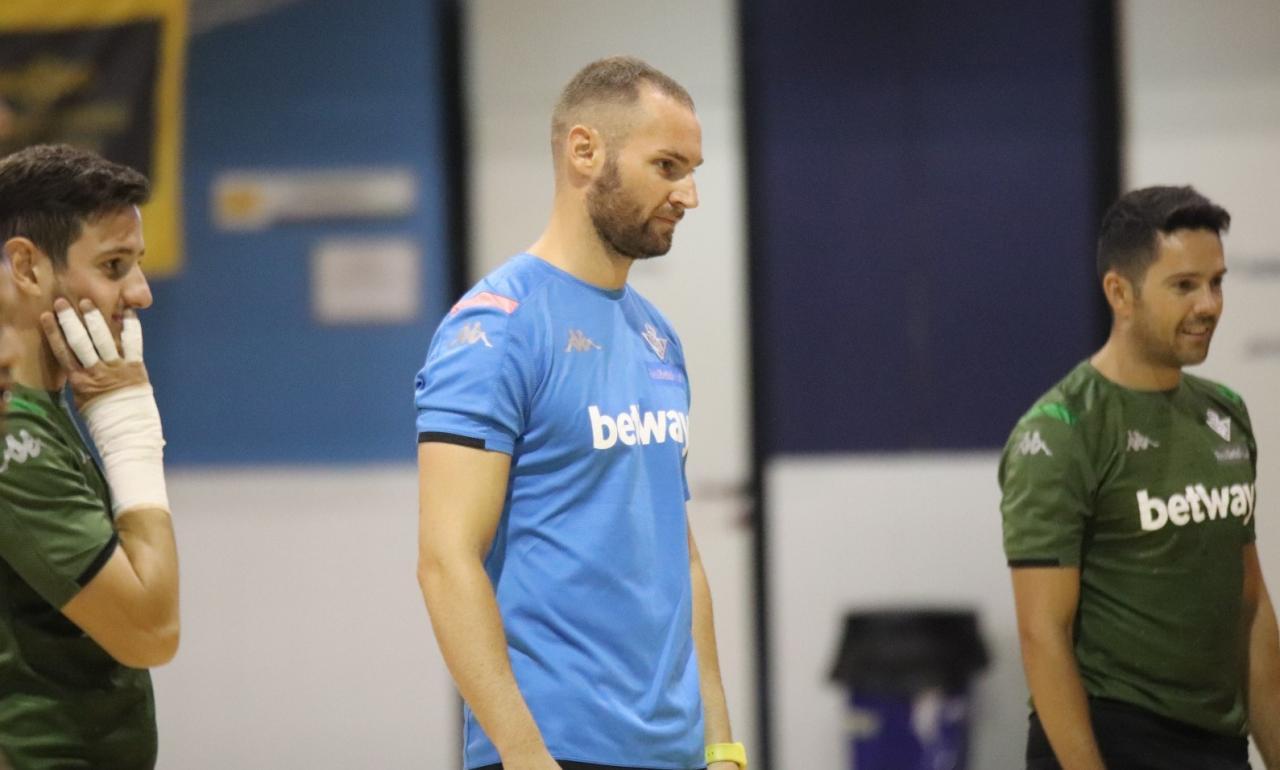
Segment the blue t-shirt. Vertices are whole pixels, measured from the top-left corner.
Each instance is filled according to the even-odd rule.
[[[697,664],[693,640],[684,461],[688,438],[689,389],[681,344],[660,312],[629,287],[614,292],[589,285],[529,254],[520,254],[489,275],[460,300],[438,328],[415,386],[419,440],[451,441],[512,455],[507,500],[485,565],[497,596],[516,680],[554,758],[565,761],[684,770],[703,766],[704,736]],[[500,761],[495,748],[467,708],[464,763],[470,769]]]

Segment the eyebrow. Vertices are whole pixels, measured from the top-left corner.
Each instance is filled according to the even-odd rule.
[[[703,159],[700,159],[696,164],[692,164],[688,158],[678,151],[667,149],[661,149],[658,153],[666,155],[686,165],[691,165],[695,168],[703,164]]]
[[[97,254],[95,258],[107,256],[118,255],[131,256],[136,255],[141,256],[146,253],[145,248],[136,252],[130,248],[125,246],[118,246],[113,248],[105,249]]]
[[[1195,271],[1184,271],[1170,275],[1166,278],[1166,282],[1174,282],[1188,278],[1197,278],[1201,277],[1202,273]],[[1220,271],[1214,273],[1209,277],[1217,277],[1224,276],[1228,269],[1224,268]]]

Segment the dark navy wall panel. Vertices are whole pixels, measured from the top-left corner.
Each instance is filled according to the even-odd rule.
[[[1100,341],[1104,321],[1091,265],[1106,134],[1114,129],[1096,107],[1107,69],[1099,59],[1097,3],[794,3],[783,0],[744,0],[744,39],[758,385],[764,403],[758,428],[769,453],[973,448],[999,446],[1022,409]]]
[[[442,37],[435,1],[385,0],[357,4],[342,0],[310,0],[244,23],[228,26],[193,39],[189,52],[185,148],[186,264],[178,278],[153,281],[156,306],[146,313],[147,359],[165,421],[169,457],[180,463],[314,462],[411,458],[415,455],[411,385],[433,327],[450,302],[450,196],[447,188]],[[409,217],[365,222],[334,221],[278,226],[256,233],[225,232],[214,228],[209,195],[215,175],[226,170],[334,169],[366,166],[411,168],[418,178],[418,204]],[[408,236],[423,246],[422,316],[407,324],[319,327],[310,315],[310,251],[320,237],[351,235]]]

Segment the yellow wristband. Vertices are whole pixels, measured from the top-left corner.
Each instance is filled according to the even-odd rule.
[[[735,763],[743,770],[747,769],[747,759],[744,745],[738,741],[734,743],[721,743],[706,746],[706,761],[709,765],[716,762],[730,761]]]

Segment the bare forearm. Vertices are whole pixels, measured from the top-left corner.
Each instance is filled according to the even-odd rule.
[[[120,545],[137,580],[134,600],[125,605],[125,612],[139,628],[154,629],[157,635],[176,635],[179,622],[179,579],[177,549],[170,514],[166,510],[146,508],[123,511],[117,518],[116,527]]]
[[[61,608],[64,615],[83,630],[120,664],[137,668],[146,668],[166,664],[176,653],[179,642],[178,571],[176,549],[169,512],[161,509],[141,508],[122,511],[116,519],[117,546],[100,570],[85,587]]]
[[[1033,636],[1024,634],[1022,640],[1023,662],[1036,711],[1055,754],[1063,770],[1104,770],[1104,764],[1090,723],[1087,696],[1081,681],[1069,640],[1066,636],[1050,635]]]
[[[1249,633],[1249,660],[1248,703],[1250,732],[1269,770],[1280,769],[1280,636],[1277,632],[1276,620],[1270,601],[1266,600],[1258,605]]]
[[[705,739],[708,744],[733,742],[732,731],[720,672],[711,598],[708,582],[699,562],[692,565],[693,619],[693,633],[699,668],[700,688],[704,709]]]
[[[491,584],[479,562],[468,563],[461,559],[454,562],[428,562],[420,569],[420,582],[434,631],[447,666],[460,692],[506,763],[520,758],[545,755],[546,751],[541,734],[518,688],[510,663],[501,618]]]

